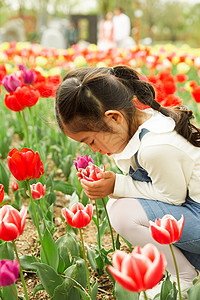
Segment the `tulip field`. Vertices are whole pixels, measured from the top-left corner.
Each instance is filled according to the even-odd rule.
[[[186,105],[194,112],[195,118],[193,122],[200,126],[200,49],[194,49],[185,44],[178,49],[170,44],[149,47],[141,46],[128,49],[111,49],[107,51],[99,50],[97,46],[92,44],[85,48],[75,45],[68,49],[43,48],[38,44],[12,42],[0,44],[0,300],[31,299],[74,300],[139,299],[139,293],[144,293],[144,299],[148,299],[145,291],[156,285],[163,277],[166,264],[165,257],[152,245],[147,245],[142,249],[136,245],[132,245],[116,233],[111,226],[106,208],[107,198],[91,201],[85,194],[78,179],[83,178],[92,181],[98,180],[97,174],[106,170],[120,172],[111,157],[102,156],[98,153],[92,153],[86,145],[75,142],[61,132],[56,122],[54,114],[54,102],[56,91],[64,76],[71,69],[88,66],[109,67],[120,64],[127,65],[135,69],[141,74],[141,78],[152,83],[156,92],[156,100],[164,106]],[[161,293],[160,299],[176,300],[180,288],[172,284],[166,274],[165,296]],[[199,300],[200,288],[199,277],[188,294],[188,300]],[[135,256],[139,258],[143,265],[147,264],[144,271],[137,264],[137,273],[133,268]],[[135,104],[141,109],[146,108],[135,99]],[[155,271],[154,261],[158,262],[160,271]],[[183,227],[184,219],[175,226]],[[166,291],[170,292],[170,298],[166,298]]]

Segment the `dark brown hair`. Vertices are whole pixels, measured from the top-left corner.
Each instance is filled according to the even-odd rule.
[[[200,147],[200,130],[189,122],[194,117],[192,112],[183,106],[168,108],[162,107],[155,99],[155,91],[151,84],[146,81],[140,79],[139,74],[131,68],[126,66],[116,66],[111,68],[81,68],[70,71],[64,78],[56,93],[55,110],[56,118],[61,129],[63,130],[63,124],[67,124],[72,132],[89,131],[110,131],[110,129],[104,121],[104,114],[108,109],[121,111],[126,119],[130,129],[134,119],[135,127],[137,131],[137,122],[134,118],[136,109],[133,102],[133,96],[136,96],[141,103],[150,106],[153,110],[160,111],[163,115],[173,118],[176,124],[175,130],[195,146]]]

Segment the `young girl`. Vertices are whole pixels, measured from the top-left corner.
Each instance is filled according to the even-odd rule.
[[[87,196],[92,199],[97,199],[110,195],[107,207],[111,223],[114,229],[134,246],[137,245],[142,247],[149,242],[156,245],[159,250],[163,252],[167,260],[167,270],[175,277],[174,263],[169,246],[158,244],[151,236],[149,229],[149,220],[155,221],[156,218],[161,218],[166,214],[173,215],[178,221],[184,214],[185,222],[181,239],[173,246],[181,280],[181,285],[184,300],[187,289],[192,286],[192,281],[197,275],[196,269],[200,270],[200,147],[200,130],[190,123],[193,114],[184,107],[166,108],[161,106],[155,99],[155,93],[153,87],[146,81],[140,80],[138,73],[126,66],[118,66],[111,68],[82,68],[71,71],[66,75],[57,91],[55,106],[56,118],[61,129],[69,137],[77,141],[86,143],[94,153],[98,151],[102,155],[112,155],[118,167],[122,170],[124,174],[116,174],[110,171],[99,174],[100,181],[90,182],[82,179],[81,184]],[[134,96],[143,104],[150,106],[149,110],[140,110],[134,104]],[[158,292],[153,289],[152,293]]]

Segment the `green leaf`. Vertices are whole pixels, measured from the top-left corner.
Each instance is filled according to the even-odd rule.
[[[96,255],[96,253],[94,249],[91,249],[88,245],[87,247],[87,256],[89,263],[93,269],[97,272],[98,267],[95,259]]]
[[[116,282],[115,286],[115,290],[116,300],[120,300],[124,299],[129,300],[139,300],[139,295],[138,293],[134,293],[126,290],[119,284]]]
[[[42,220],[42,211],[38,200],[33,200],[34,202],[34,204],[36,212],[38,219],[38,221]],[[36,223],[33,211],[32,204],[33,203],[29,202],[29,206],[28,211],[31,216],[31,218],[35,226],[36,226]]]
[[[58,286],[55,290],[55,292],[51,300],[72,300],[70,299],[76,300],[80,300],[80,295],[79,291],[74,287],[77,286],[75,281],[77,281],[84,289],[87,283],[87,278],[86,274],[85,263],[83,259],[77,258],[76,263],[68,268],[67,268],[65,272],[65,276],[71,277],[69,278],[65,278],[65,279],[62,285]]]
[[[44,234],[40,252],[41,262],[42,262],[51,266],[56,272],[57,270],[59,261],[59,257],[58,250],[57,246],[51,234],[48,229],[46,229]]]
[[[0,260],[7,259],[13,260],[14,258],[14,251],[12,242],[2,242],[4,243],[0,244]]]
[[[171,282],[170,279],[170,278],[167,271],[165,272],[166,276],[164,281],[163,282],[161,287],[160,298],[164,300],[176,300],[177,298],[177,293],[176,284]]]
[[[115,241],[116,247],[117,248],[115,249],[120,250],[121,242],[120,244],[119,238],[119,234],[117,234],[116,243]]]
[[[34,289],[33,291],[33,295],[34,297],[36,293],[42,290],[45,290],[42,284],[38,284]]]
[[[96,281],[94,282],[93,283],[91,287],[91,296],[92,300],[96,300],[96,299],[98,292],[98,282]]]
[[[64,280],[63,279],[62,277],[58,275],[52,267],[46,264],[42,263],[33,263],[33,265],[37,270],[38,276],[44,288],[50,296],[53,296],[55,290],[58,286],[62,284]]]
[[[74,189],[73,185],[72,185],[69,183],[67,183],[61,180],[55,180],[53,185],[53,189],[57,191],[59,191],[65,194],[72,195],[72,193],[73,193],[75,189]]]
[[[23,270],[30,270],[35,271],[37,270],[36,267],[35,267],[31,264],[35,262],[40,262],[40,260],[34,256],[32,255],[22,255],[20,258],[20,262]]]
[[[75,287],[79,292],[83,300],[90,300],[91,298],[83,291],[84,290],[79,287],[80,286],[75,286]]]
[[[79,202],[79,198],[77,194],[75,193],[77,192],[73,192],[69,205],[69,209],[71,209],[72,205]]]
[[[2,287],[2,295],[3,299],[8,300],[8,299],[11,300],[16,300],[16,295],[18,295],[17,289],[15,284],[5,287]]]
[[[59,260],[58,271],[61,275],[63,273],[65,269],[71,265],[71,263],[68,250],[69,249],[68,240],[66,237],[66,235],[64,235],[57,239],[56,244],[58,249],[59,255]]]
[[[0,161],[0,183],[4,185],[4,190],[8,195],[9,191],[9,185],[10,173],[7,168],[6,165],[6,163]]]
[[[198,283],[198,284],[190,288],[187,293],[188,293],[188,298],[186,299],[191,300],[199,300],[200,290],[200,283]]]
[[[58,239],[56,243],[58,243],[58,246],[59,248],[60,238],[62,243],[64,243],[63,246],[64,247],[66,247],[66,250],[69,249],[69,251],[72,257],[80,256],[79,255],[79,250],[78,243],[76,239],[75,235],[73,235],[69,233],[67,233],[67,234]]]

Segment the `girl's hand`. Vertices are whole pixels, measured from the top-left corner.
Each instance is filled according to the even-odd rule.
[[[81,179],[80,181],[83,188],[88,198],[96,200],[95,199],[103,198],[107,196],[112,193],[113,193],[114,189],[115,181],[116,176],[114,172],[108,171],[100,173],[96,176],[101,180],[91,182],[84,179]]]

